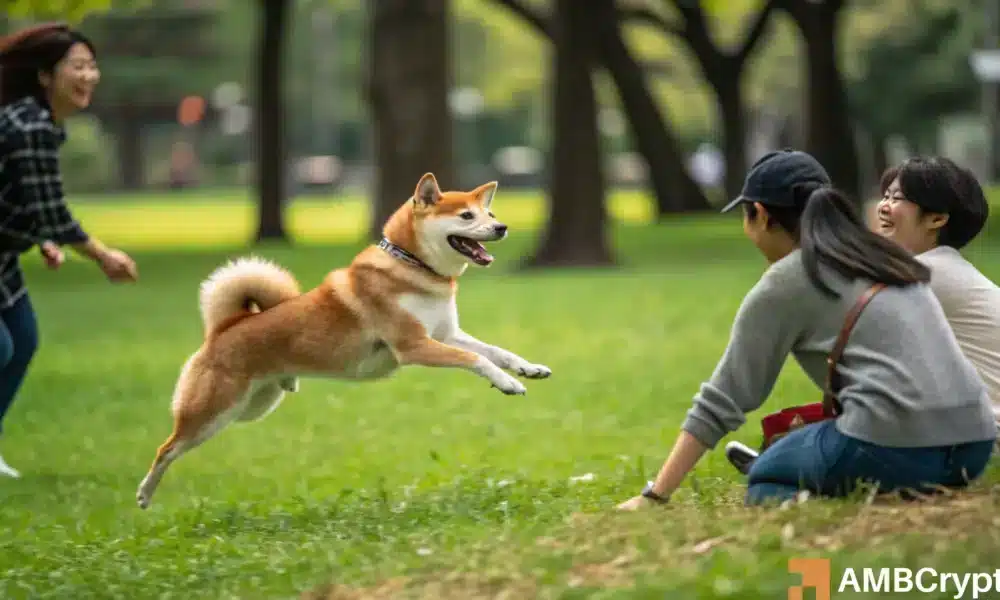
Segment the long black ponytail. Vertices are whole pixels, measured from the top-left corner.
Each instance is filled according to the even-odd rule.
[[[857,210],[847,197],[833,187],[823,186],[812,190],[798,220],[798,239],[805,268],[810,279],[823,293],[835,298],[840,296],[821,280],[819,266],[820,262],[851,280],[861,278],[897,287],[929,282],[930,270],[899,245],[879,235],[868,228]],[[775,215],[780,224],[783,219]]]

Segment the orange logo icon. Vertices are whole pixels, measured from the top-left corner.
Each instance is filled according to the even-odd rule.
[[[788,568],[790,573],[800,574],[802,578],[800,584],[791,586],[788,591],[787,600],[806,600],[805,590],[811,588],[815,590],[815,600],[831,600],[831,567],[829,559],[794,559],[789,559]]]

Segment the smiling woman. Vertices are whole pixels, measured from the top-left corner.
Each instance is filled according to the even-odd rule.
[[[910,158],[887,170],[881,178],[882,199],[876,204],[872,229],[899,244],[932,270],[930,285],[963,351],[974,364],[989,388],[997,422],[1000,428],[1000,288],[962,255],[962,251],[981,234],[989,218],[989,206],[985,193],[973,172],[942,155]]]
[[[136,277],[135,263],[125,253],[106,247],[83,230],[65,203],[59,166],[59,148],[66,138],[63,123],[67,117],[89,105],[93,91],[100,78],[94,46],[84,36],[62,24],[45,24],[22,30],[0,40],[0,423],[21,386],[38,345],[37,324],[20,265],[20,255],[38,246],[48,266],[54,269],[60,267],[64,259],[60,246],[68,245],[82,255],[95,261],[111,281],[134,281]],[[0,476],[18,477],[19,473],[0,459]]]

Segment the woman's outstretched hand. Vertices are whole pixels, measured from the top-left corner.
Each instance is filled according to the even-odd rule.
[[[98,264],[107,277],[113,282],[135,282],[138,278],[138,274],[136,265],[133,259],[123,252],[115,249],[107,249],[101,255],[98,260]]]

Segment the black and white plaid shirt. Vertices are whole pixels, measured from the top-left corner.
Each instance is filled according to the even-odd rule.
[[[31,96],[0,107],[0,309],[7,308],[26,292],[18,255],[47,240],[62,245],[88,241],[88,237],[70,212],[65,202],[59,165],[59,150],[66,138],[64,129],[55,124],[47,107]]]

